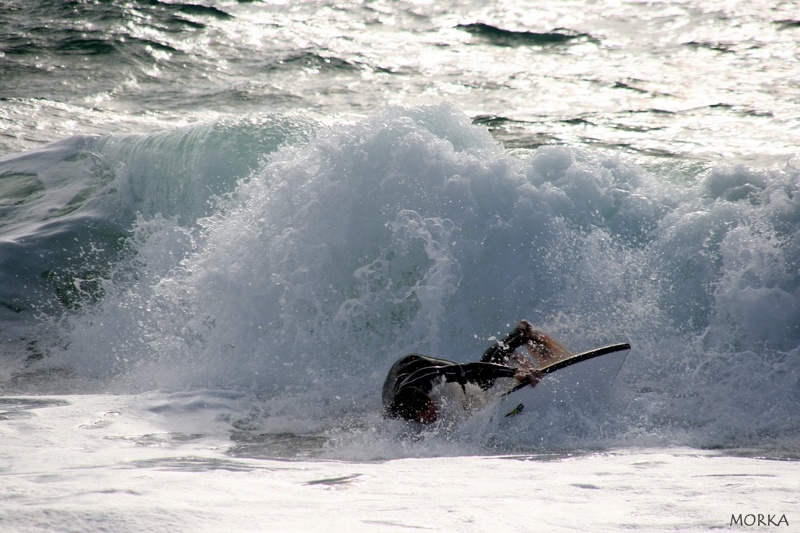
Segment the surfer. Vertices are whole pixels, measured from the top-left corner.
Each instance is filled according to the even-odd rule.
[[[528,384],[533,387],[539,382],[543,375],[538,369],[553,360],[569,356],[569,351],[548,335],[535,329],[527,320],[522,320],[508,335],[485,351],[479,362],[459,364],[451,361],[415,354],[407,355],[396,362],[390,370],[383,387],[384,416],[429,424],[438,420],[440,408],[432,393],[437,386],[452,383],[460,385],[461,391],[467,396],[467,387],[477,387],[483,391],[490,389],[498,378],[513,378],[521,385]],[[526,347],[532,359],[518,355],[514,352],[522,346]],[[509,366],[513,362],[519,366]]]

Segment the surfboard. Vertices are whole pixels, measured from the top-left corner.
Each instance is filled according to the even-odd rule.
[[[501,407],[506,417],[514,417],[526,412],[530,412],[533,408],[540,413],[548,409],[548,405],[557,405],[560,410],[570,404],[591,402],[596,403],[608,392],[624,361],[631,346],[627,343],[620,343],[601,347],[577,354],[567,354],[547,361],[537,362],[536,367],[546,376],[534,388],[525,383],[518,384],[503,395]]]

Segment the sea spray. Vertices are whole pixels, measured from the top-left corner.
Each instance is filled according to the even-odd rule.
[[[521,156],[509,154],[450,104],[432,107],[392,108],[361,122],[321,129],[310,141],[282,147],[195,228],[175,215],[138,222],[136,281],[108,286],[104,300],[73,321],[68,350],[51,356],[49,363],[67,363],[79,372],[111,376],[120,388],[227,388],[254,392],[266,404],[277,402],[309,430],[338,423],[377,411],[379,386],[392,360],[409,351],[419,351],[460,361],[476,359],[492,338],[525,316],[578,351],[608,342],[629,341],[634,347],[615,385],[616,406],[600,420],[605,437],[623,442],[656,440],[705,446],[734,445],[769,436],[796,435],[800,429],[798,381],[799,222],[798,173],[795,169],[763,170],[719,166],[692,176],[655,175],[620,157],[561,146],[543,147]],[[584,432],[553,425],[514,430],[516,442],[534,445],[592,440]]]
[[[157,133],[71,137],[30,152],[0,157],[0,309],[0,318],[23,335],[31,336],[19,322],[31,322],[37,312],[53,317],[62,310],[79,308],[102,295],[101,286],[122,259],[138,251],[124,245],[138,219],[146,221],[159,217],[177,219],[184,228],[193,226],[198,218],[214,214],[216,199],[231,192],[240,180],[246,180],[268,155],[284,143],[302,144],[317,127],[314,122],[299,117],[255,114],[193,125]],[[10,341],[13,337],[10,326],[4,329]]]

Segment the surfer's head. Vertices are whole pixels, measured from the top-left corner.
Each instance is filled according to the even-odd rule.
[[[435,403],[426,392],[417,387],[404,387],[398,392],[389,408],[389,413],[392,418],[402,418],[406,420],[427,424],[435,422],[438,416],[438,410]]]

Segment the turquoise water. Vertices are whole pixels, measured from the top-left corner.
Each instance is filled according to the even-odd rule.
[[[399,355],[415,350],[466,362],[524,316],[579,351],[615,341],[634,345],[615,386],[613,409],[597,416],[602,435],[587,433],[586,426],[515,429],[504,450],[658,444],[795,449],[800,425],[800,258],[796,39],[799,25],[788,4],[603,4],[557,3],[507,8],[399,3],[281,5],[268,3],[170,4],[156,1],[119,4],[40,2],[30,10],[15,2],[0,7],[2,153],[0,157],[0,318],[3,322],[3,390],[24,393],[220,389],[245,392],[258,398],[241,419],[290,435],[314,435],[353,426],[348,444],[375,414],[384,372]],[[489,450],[498,437],[490,426],[447,438]]]

